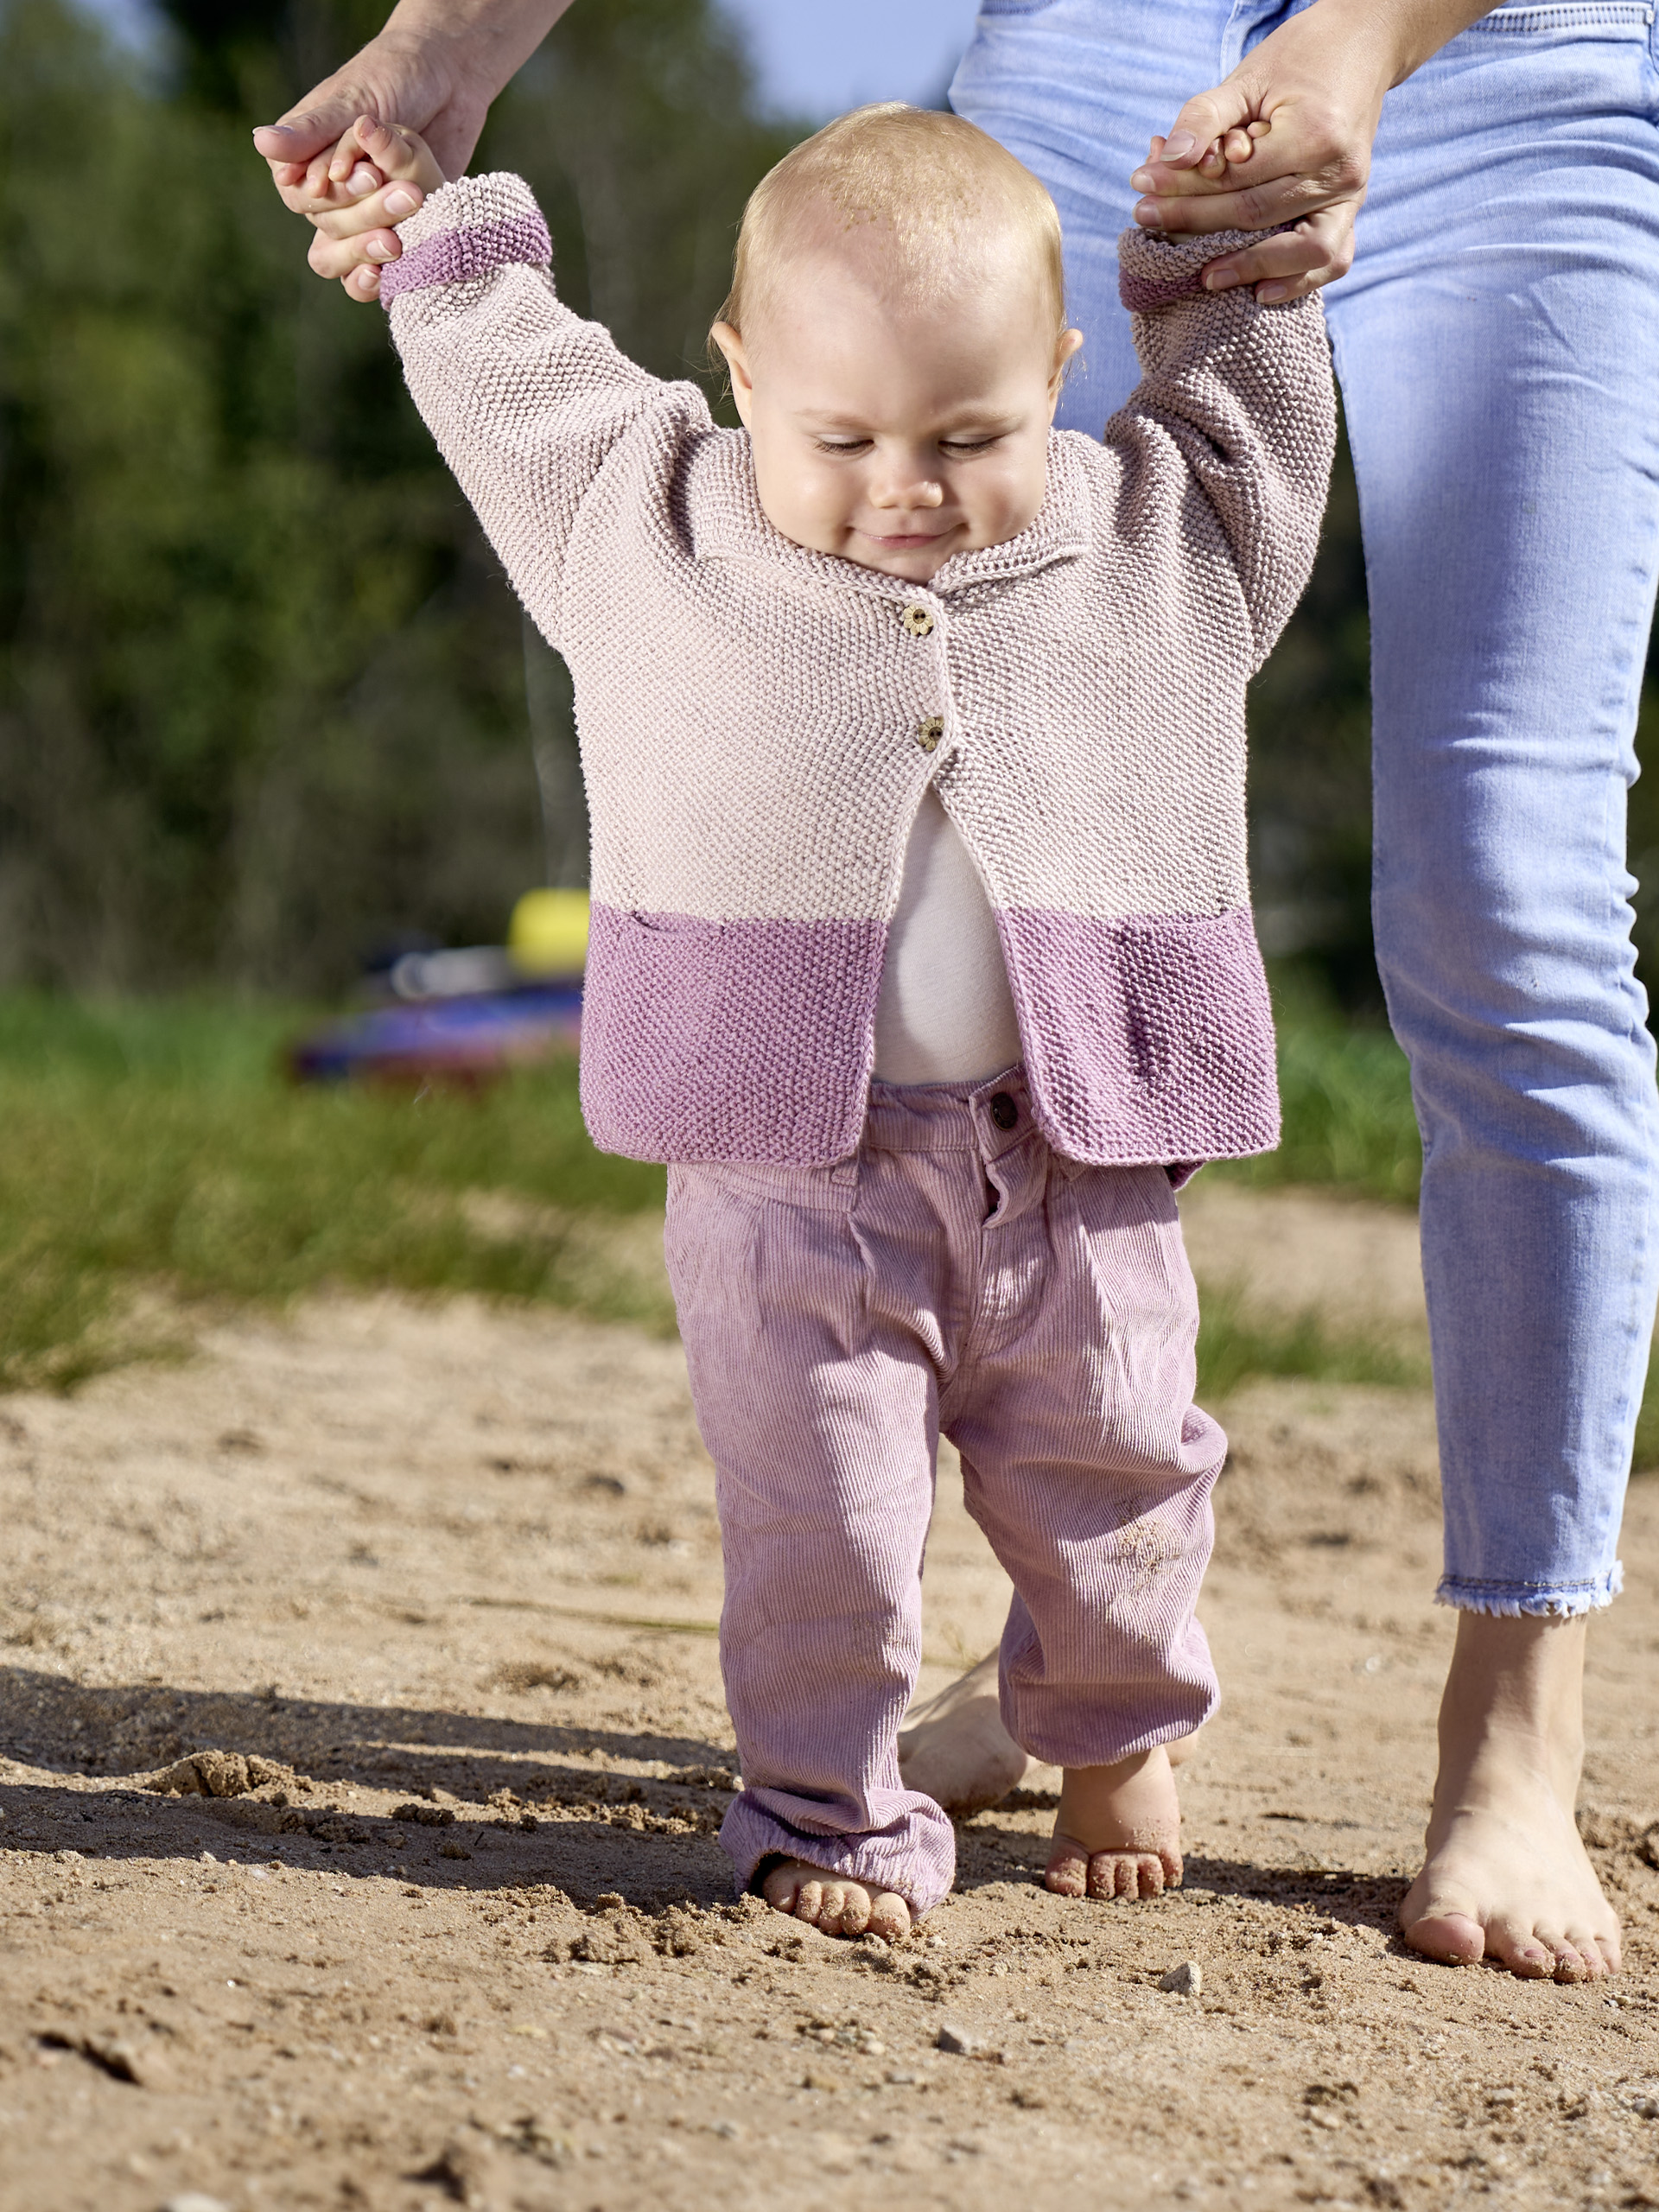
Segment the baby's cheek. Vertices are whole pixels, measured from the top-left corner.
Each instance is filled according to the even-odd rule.
[[[847,518],[846,486],[830,472],[821,470],[796,456],[782,462],[762,436],[753,439],[757,485],[762,508],[772,525],[793,542],[818,550],[839,552]]]
[[[965,486],[963,504],[969,520],[970,538],[975,546],[1004,543],[1028,527],[1040,511],[1046,487],[1046,468],[1040,457],[996,474],[988,472]]]

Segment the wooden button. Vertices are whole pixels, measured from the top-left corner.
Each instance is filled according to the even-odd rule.
[[[935,615],[925,605],[913,605],[906,608],[901,619],[903,626],[912,637],[924,638],[931,634],[935,626]]]
[[[936,749],[944,734],[944,717],[936,715],[925,719],[918,725],[916,734],[917,742],[924,752],[930,753]]]

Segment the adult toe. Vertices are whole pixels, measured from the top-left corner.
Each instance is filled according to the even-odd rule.
[[[1604,1974],[1609,1977],[1617,1976],[1622,1970],[1622,1955],[1619,1938],[1616,1931],[1598,1930],[1590,1938],[1586,1955],[1593,1955],[1600,1960]]]
[[[1586,1978],[1592,1980],[1605,1978],[1611,1970],[1595,1930],[1588,1925],[1569,1923],[1566,1930],[1566,1942],[1583,1963]]]
[[[1565,1935],[1548,1939],[1554,1955],[1554,1979],[1559,1983],[1569,1985],[1585,1982],[1595,1978],[1596,1969],[1574,1942]]]
[[[1405,1942],[1417,1951],[1450,1965],[1477,1964],[1484,1955],[1487,1944],[1486,1930],[1471,1916],[1452,1907],[1432,1909],[1402,1926]],[[1548,1961],[1540,1969],[1546,1974],[1553,1970]]]
[[[1498,1915],[1484,1929],[1484,1954],[1518,1976],[1529,1979],[1549,1978],[1557,1974],[1560,1955],[1559,1932],[1538,1927],[1530,1921]]]

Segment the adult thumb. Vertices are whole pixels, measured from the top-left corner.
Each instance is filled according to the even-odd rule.
[[[275,124],[257,127],[251,132],[257,151],[270,162],[303,164],[336,143],[362,111],[362,103],[338,100],[304,111],[292,111]]]
[[[1165,167],[1184,169],[1196,166],[1206,151],[1224,132],[1249,120],[1254,111],[1253,102],[1243,85],[1230,79],[1217,86],[1189,99],[1179,111],[1157,159]]]

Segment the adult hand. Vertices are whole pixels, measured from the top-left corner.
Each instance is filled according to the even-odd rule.
[[[1318,0],[1262,40],[1221,85],[1189,100],[1132,182],[1144,194],[1134,214],[1146,226],[1177,232],[1271,228],[1274,235],[1210,264],[1204,280],[1212,290],[1253,283],[1264,304],[1299,297],[1344,274],[1352,264],[1355,219],[1366,194],[1373,143],[1385,93],[1487,9],[1491,0]]]
[[[252,136],[286,207],[308,217],[317,232],[310,253],[311,266],[321,276],[340,278],[351,297],[369,302],[378,294],[378,264],[397,257],[400,249],[394,230],[362,223],[351,203],[378,190],[385,180],[342,141],[359,115],[408,126],[426,139],[445,177],[464,173],[493,99],[563,14],[571,0],[401,0],[384,29],[347,64],[318,86],[275,124],[257,129]]]

